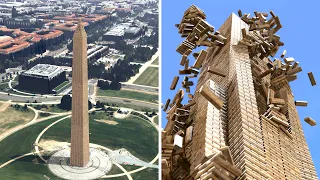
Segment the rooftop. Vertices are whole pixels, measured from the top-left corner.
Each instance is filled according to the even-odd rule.
[[[42,77],[46,77],[50,79],[63,72],[64,71],[63,68],[62,68],[58,66],[46,64],[37,64],[37,65],[28,70],[23,73],[23,75],[36,76]]]

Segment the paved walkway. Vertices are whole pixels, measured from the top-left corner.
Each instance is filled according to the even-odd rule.
[[[0,169],[15,161],[24,157],[31,155],[33,155],[33,152],[31,152],[26,154],[25,154],[17,157],[8,161],[0,166]]]
[[[134,76],[130,78],[127,82],[127,84],[133,84],[134,81],[146,70],[159,55],[159,51],[158,51],[150,58],[152,59],[148,61],[141,66],[139,70],[139,73],[138,73]]]
[[[36,123],[37,117],[38,119],[38,114],[39,114],[37,110],[32,107],[28,106],[28,108],[32,110],[33,112],[34,110],[35,115],[33,119],[26,124],[17,126],[11,129],[0,135],[0,141],[1,141],[12,134],[18,131],[35,123]]]

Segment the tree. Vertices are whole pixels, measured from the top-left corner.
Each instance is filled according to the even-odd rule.
[[[96,107],[99,108],[105,109],[104,103],[102,103],[99,101],[96,102]]]
[[[64,95],[61,99],[61,101],[59,105],[59,109],[60,108],[64,110],[71,110],[71,107],[72,99],[70,95]]]
[[[64,95],[61,99],[61,101],[59,105],[59,108],[64,110],[68,110],[68,111],[72,109],[72,97],[69,95]],[[88,102],[88,108],[89,110],[93,108],[91,107],[93,107],[91,102],[89,100]]]
[[[25,104],[23,107],[23,109],[25,112],[28,108],[29,107]]]
[[[116,81],[112,81],[110,84],[110,89],[115,90],[120,90],[121,88],[121,84],[120,83]]]

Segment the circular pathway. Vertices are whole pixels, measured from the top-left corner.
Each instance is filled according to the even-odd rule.
[[[61,178],[73,180],[85,180],[96,179],[104,175],[111,170],[112,165],[112,161],[109,156],[105,153],[99,150],[94,148],[90,148],[90,159],[88,164],[84,167],[77,167],[71,166],[69,165],[70,155],[70,148],[66,148],[59,151],[55,153],[49,158],[48,165],[49,169],[57,176]]]

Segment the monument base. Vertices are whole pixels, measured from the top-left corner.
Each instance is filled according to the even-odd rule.
[[[79,167],[73,166],[70,165],[70,148],[66,148],[59,151],[55,153],[49,158],[48,162],[48,166],[51,172],[57,176],[64,179],[81,180],[87,180],[96,179],[104,175],[111,170],[112,166],[112,161],[109,156],[105,153],[99,150],[94,148],[90,148],[90,159],[87,165],[83,167]]]

